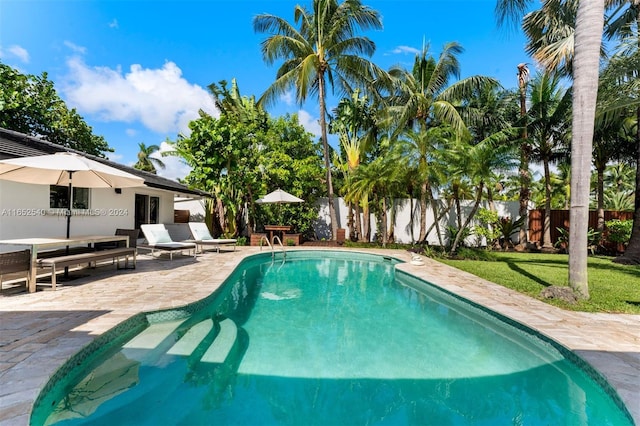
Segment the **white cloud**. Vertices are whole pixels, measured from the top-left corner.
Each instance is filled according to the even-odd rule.
[[[321,128],[317,116],[316,118],[312,117],[309,113],[304,110],[298,110],[298,120],[301,125],[309,132],[318,137],[321,135]]]
[[[181,179],[187,176],[192,168],[185,164],[181,158],[176,156],[165,156],[164,158],[160,153],[164,152],[171,151],[174,149],[167,143],[163,141],[160,145],[160,152],[152,154],[152,157],[160,159],[165,165],[165,169],[157,168],[157,175],[174,180]]]
[[[280,96],[280,100],[283,101],[286,105],[290,106],[294,104],[295,100],[295,95],[293,90],[289,90]]]
[[[127,128],[125,131],[126,135],[130,137],[137,135],[137,130],[131,128]]]
[[[106,67],[89,67],[80,57],[73,57],[67,61],[70,71],[62,90],[68,103],[79,110],[81,114],[91,114],[106,122],[120,121],[129,123],[139,121],[148,129],[160,133],[179,132],[188,134],[188,122],[197,118],[199,108],[215,116],[219,115],[213,100],[208,91],[197,85],[190,83],[182,77],[182,70],[174,62],[167,62],[159,69],[144,68],[138,64],[131,65],[129,72],[124,74],[120,68],[113,69]]]
[[[397,54],[419,54],[421,50],[408,46],[401,45],[392,50],[392,53]]]
[[[68,41],[64,41],[64,45],[74,52],[77,53],[81,54],[85,54],[86,52],[86,47],[80,46],[75,44],[75,43]]]
[[[30,59],[30,56],[27,50],[22,47],[18,45],[13,45],[3,49],[0,45],[0,58],[15,58],[19,59],[22,63],[28,63]]]
[[[119,27],[119,25],[117,19],[114,19],[108,24],[109,28],[113,28],[118,29]]]

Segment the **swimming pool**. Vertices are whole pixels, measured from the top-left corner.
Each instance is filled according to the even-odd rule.
[[[496,315],[439,290],[394,268],[394,259],[347,252],[307,251],[288,252],[286,262],[263,255],[246,258],[215,295],[182,309],[140,315],[100,339],[65,365],[55,376],[37,400],[31,424],[297,424],[558,424],[633,424],[613,391],[570,353],[521,326],[515,328]]]

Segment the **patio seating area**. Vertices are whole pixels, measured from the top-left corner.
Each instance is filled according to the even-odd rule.
[[[202,299],[218,288],[239,263],[248,255],[260,253],[259,247],[241,246],[234,252],[204,254],[195,259],[185,256],[162,262],[146,254],[139,254],[137,268],[114,274],[111,267],[99,267],[88,277],[76,280],[56,291],[22,292],[18,294],[6,291],[0,295],[0,425],[28,425],[31,406],[48,379],[63,362],[100,334],[139,312],[176,307]],[[626,403],[636,422],[640,422],[640,384],[635,379],[640,376],[640,343],[636,332],[640,326],[640,315],[595,314],[565,311],[457,270],[427,258],[423,266],[410,265],[411,253],[399,250],[359,250],[342,248],[341,250],[365,251],[400,258],[408,263],[398,265],[398,269],[425,279],[446,290],[494,310],[529,326],[565,345],[604,374]]]

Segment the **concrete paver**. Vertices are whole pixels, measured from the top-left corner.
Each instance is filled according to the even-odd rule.
[[[139,312],[178,307],[204,298],[218,288],[244,257],[260,252],[256,247],[238,247],[235,252],[208,253],[197,257],[178,257],[172,261],[140,255],[137,270],[115,271],[107,266],[90,272],[90,276],[67,283],[55,291],[39,291],[35,293],[0,294],[0,426],[27,426],[32,405],[49,378],[66,360],[99,335]],[[424,259],[425,265],[400,264],[398,268],[491,309],[528,326],[553,339],[572,350],[605,376],[626,404],[636,423],[640,425],[640,315],[595,314],[565,311],[429,259]],[[357,250],[393,256],[408,262],[411,258],[409,252],[393,250]]]

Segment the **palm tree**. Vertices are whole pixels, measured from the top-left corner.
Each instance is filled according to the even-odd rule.
[[[589,299],[587,264],[587,247],[589,195],[589,176],[597,96],[599,63],[604,23],[604,0],[583,0],[579,2],[576,16],[574,43],[575,48],[572,66],[574,85],[572,117],[571,172],[571,194],[569,262],[569,285],[581,298]],[[520,19],[531,4],[531,0],[497,0],[496,10],[499,24],[509,19]]]
[[[621,71],[618,81],[623,81],[625,86],[625,93],[636,100],[635,122],[635,136],[636,142],[635,153],[636,171],[634,217],[631,238],[623,256],[617,257],[614,261],[619,263],[634,264],[640,264],[640,105],[637,105],[640,89],[638,82],[640,76],[639,72],[640,66],[640,4],[639,0],[627,1],[615,1],[621,13],[613,14],[616,19],[608,23],[607,34],[609,38],[618,35],[623,39],[621,52],[624,55],[618,55],[611,60],[616,62],[614,68]]]
[[[346,162],[345,172],[345,179],[347,186],[350,182],[351,177],[370,148],[375,142],[375,134],[369,130],[375,128],[374,112],[366,96],[360,97],[360,92],[357,88],[349,98],[343,98],[333,112],[334,116],[329,124],[330,132],[338,134],[342,153]],[[348,203],[348,224],[350,236],[356,235],[360,238],[362,234],[359,206],[359,200],[355,199],[344,200]]]
[[[545,190],[545,210],[543,232],[543,249],[553,250],[553,245],[551,238],[551,195],[552,189],[551,185],[550,164],[566,157],[566,148],[564,144],[564,140],[568,132],[567,124],[571,106],[571,91],[561,89],[560,84],[560,75],[546,72],[538,75],[530,84],[531,100],[531,106],[529,110],[530,121],[528,127],[530,132],[529,136],[532,148],[532,159],[543,163]]]
[[[382,228],[378,229],[378,233],[382,238],[382,245],[386,246],[388,235],[388,230],[389,222],[387,214],[390,199],[394,197],[401,186],[403,178],[399,159],[392,153],[386,153],[386,155],[379,156],[368,164],[359,166],[354,175],[354,180],[351,186],[351,195],[356,198],[367,198],[371,197],[373,201],[381,203],[379,222]]]
[[[528,226],[528,214],[530,195],[531,174],[529,170],[529,165],[531,157],[531,151],[528,139],[527,126],[526,91],[530,73],[526,63],[522,63],[517,66],[518,72],[517,76],[518,80],[520,109],[520,113],[522,132],[521,138],[519,174],[520,180],[519,207],[519,216],[525,218],[519,232],[519,244],[524,245],[528,242],[528,238],[526,230],[526,226]]]
[[[469,131],[456,107],[459,100],[478,90],[485,84],[498,84],[495,80],[487,77],[475,76],[461,80],[450,85],[450,79],[460,77],[460,67],[457,57],[463,50],[458,43],[447,43],[437,59],[429,53],[428,46],[423,46],[421,53],[417,55],[411,72],[399,67],[393,67],[389,73],[394,79],[396,85],[388,101],[388,111],[396,127],[394,135],[399,135],[408,130],[415,130],[419,134],[441,125],[449,126],[457,137],[469,136]],[[422,199],[423,194],[430,198],[435,207],[435,202],[431,195],[432,185],[428,180],[423,183],[421,190],[421,203],[420,234],[419,241],[426,239],[426,200]],[[418,153],[422,156],[431,155],[431,152],[426,151]],[[438,210],[434,208],[434,216]],[[427,174],[422,178],[428,178]]]
[[[426,241],[428,234],[426,219],[427,203],[431,202],[434,218],[438,217],[438,203],[432,192],[439,186],[442,174],[442,163],[438,157],[439,153],[453,137],[452,129],[443,125],[425,130],[414,131],[408,130],[398,142],[397,147],[405,165],[417,179],[420,191],[419,200],[421,214],[418,241],[422,242]],[[435,226],[439,239],[441,234],[437,220]]]
[[[294,20],[299,26],[299,30],[282,18],[269,14],[262,14],[255,17],[253,23],[256,32],[271,34],[261,45],[264,60],[269,64],[282,60],[282,64],[278,70],[275,81],[260,98],[259,103],[268,105],[273,103],[284,93],[292,87],[296,88],[296,99],[301,104],[310,96],[317,97],[319,102],[321,135],[324,153],[331,225],[332,229],[332,238],[336,238],[338,225],[334,203],[334,192],[330,164],[331,157],[327,137],[326,113],[327,82],[333,89],[337,88],[344,93],[353,93],[352,83],[367,85],[371,84],[385,73],[362,56],[371,57],[375,50],[375,44],[370,39],[357,35],[359,30],[382,29],[381,17],[378,12],[362,5],[359,0],[346,0],[339,4],[337,0],[312,0],[312,11],[298,4],[294,9]]]
[[[464,231],[468,227],[480,206],[485,187],[487,182],[495,171],[505,171],[515,166],[515,156],[512,147],[508,144],[503,142],[501,134],[496,134],[474,145],[470,145],[460,141],[453,144],[449,150],[448,155],[450,163],[458,169],[454,174],[464,175],[469,179],[474,189],[474,202],[471,210],[458,230],[451,248],[451,253],[455,252],[461,241]]]
[[[621,114],[612,114],[610,118],[608,114],[598,114],[596,117],[596,125],[594,139],[593,161],[596,172],[597,213],[598,217],[597,230],[600,232],[604,231],[605,222],[604,217],[605,173],[610,167],[611,161],[625,157],[626,152],[633,144],[629,133],[628,118]],[[601,93],[607,93],[605,88]]]
[[[160,147],[156,144],[147,146],[142,142],[138,144],[140,150],[137,155],[138,160],[133,167],[140,170],[146,171],[151,173],[156,174],[157,170],[156,167],[161,169],[165,169],[165,164],[159,159],[151,156],[155,153],[160,151]]]

